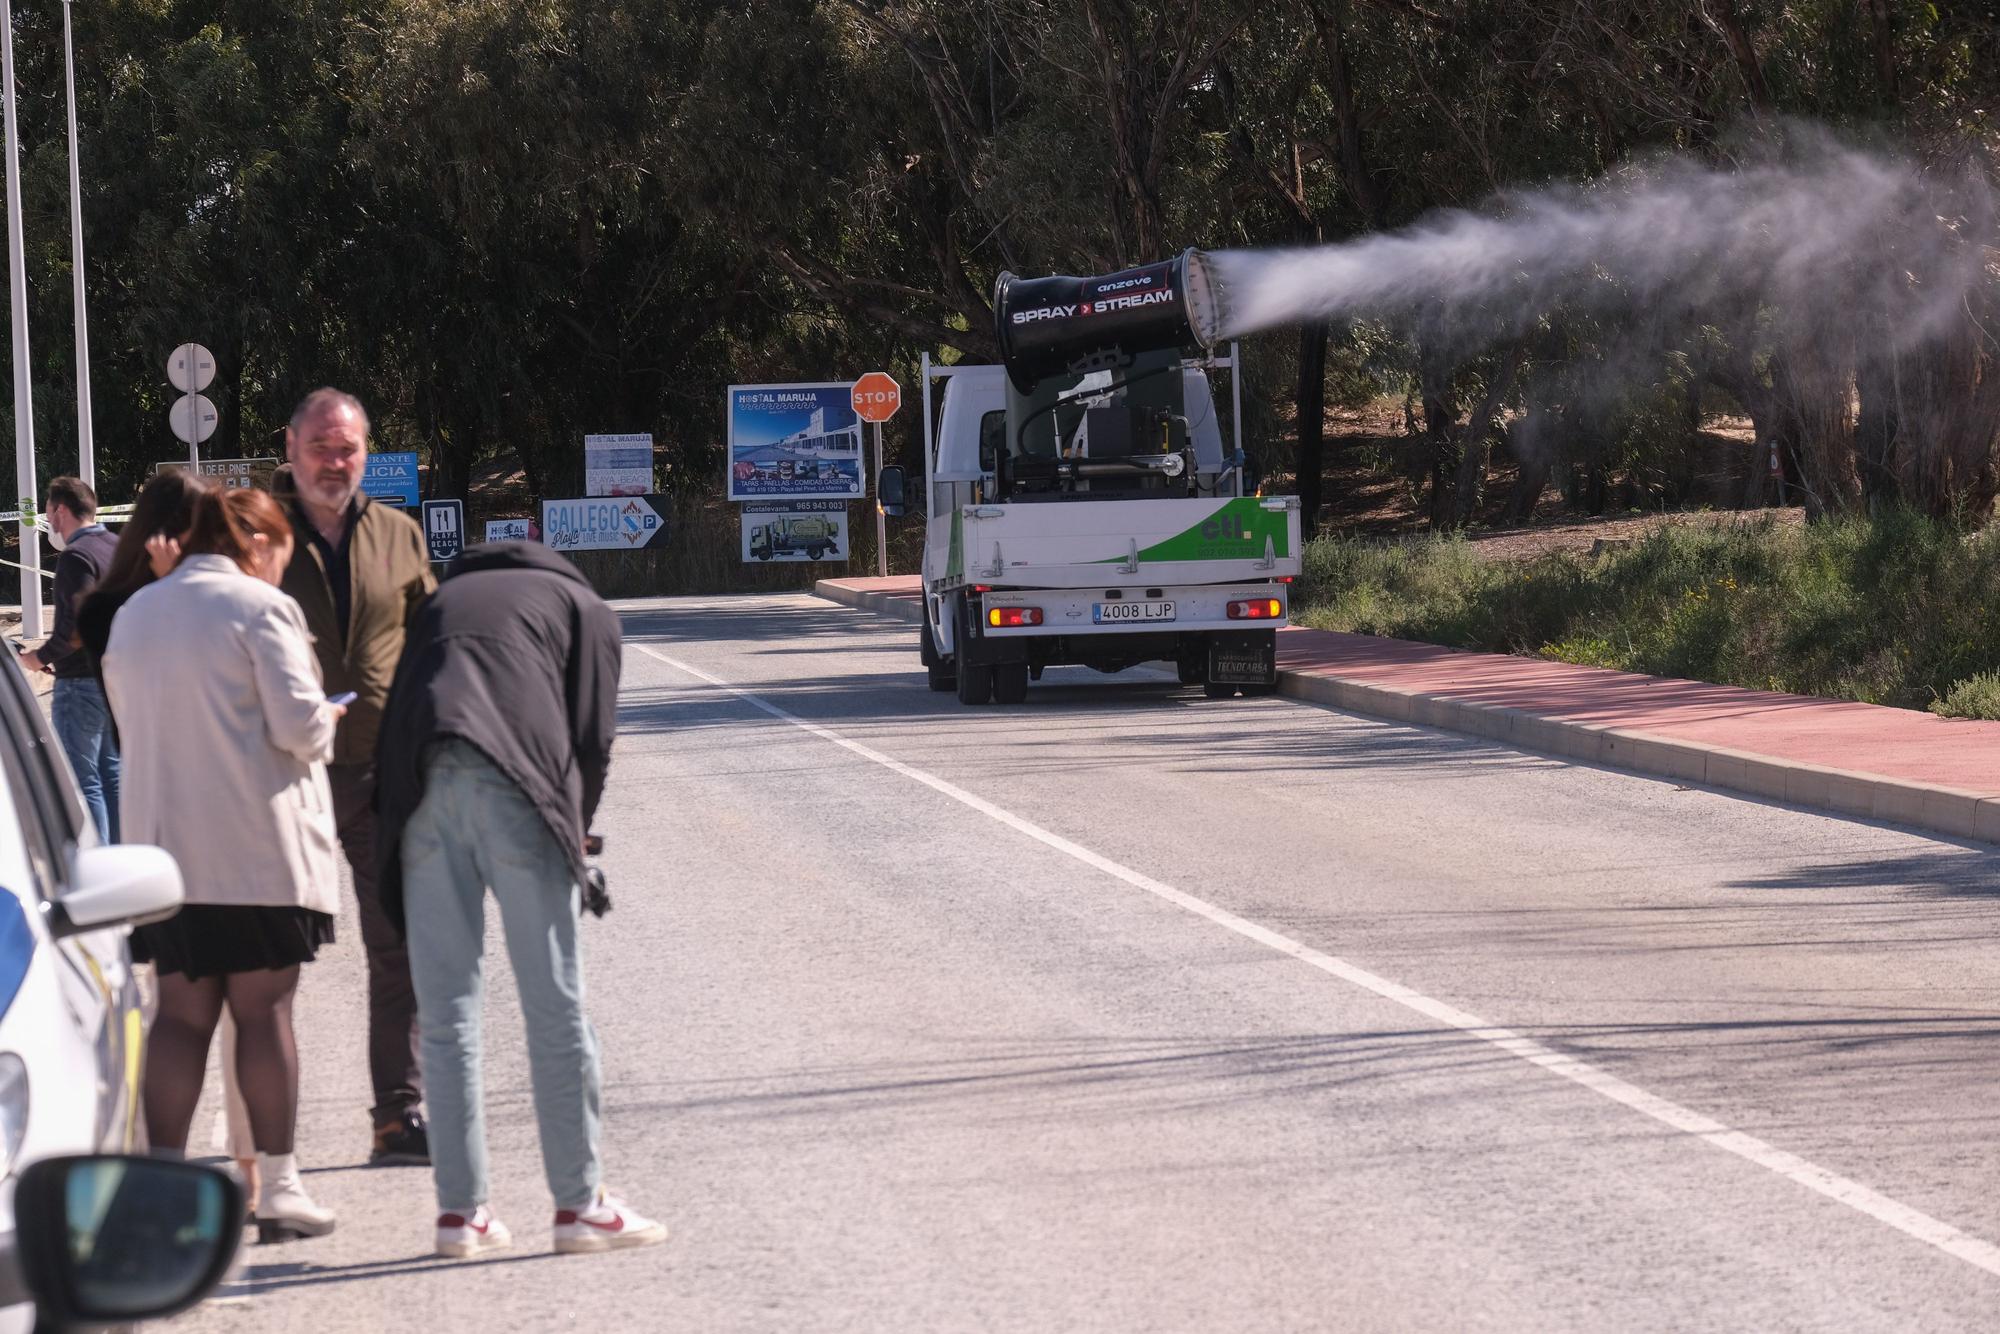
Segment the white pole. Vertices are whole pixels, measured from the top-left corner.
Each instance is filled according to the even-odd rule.
[[[22,637],[39,638],[43,633],[42,599],[39,540],[35,519],[40,507],[34,449],[27,313],[27,303],[15,99],[15,81],[10,0],[0,0],[0,102],[4,102],[5,176],[11,307],[11,329],[18,492],[22,511],[20,524]]]
[[[876,532],[878,551],[878,576],[886,578],[888,571],[886,544],[886,522],[879,495],[879,479],[883,464],[883,424],[879,421],[874,423],[876,472],[878,480],[878,488],[876,514]]]
[[[94,441],[86,307],[80,184],[79,148],[71,25],[71,0],[63,0],[64,36],[68,121],[73,280],[73,301],[77,387],[78,477],[95,489]]]

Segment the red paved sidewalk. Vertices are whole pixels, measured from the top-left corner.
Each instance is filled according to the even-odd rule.
[[[1729,789],[1842,814],[1880,819],[1956,836],[2000,841],[2000,724],[1942,719],[1928,713],[1631,674],[1504,655],[1469,653],[1416,642],[1295,628],[1280,632],[1279,651],[1283,693],[1340,708],[1486,736],[1519,746]],[[915,619],[922,587],[914,577],[821,581],[821,596]]]

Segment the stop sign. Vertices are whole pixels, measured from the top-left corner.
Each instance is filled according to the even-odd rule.
[[[887,422],[899,410],[901,398],[900,386],[891,376],[882,372],[870,372],[855,382],[852,391],[853,408],[860,419],[873,423]]]

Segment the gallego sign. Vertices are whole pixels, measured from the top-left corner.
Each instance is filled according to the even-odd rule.
[[[418,455],[412,451],[369,454],[360,489],[374,500],[413,509],[419,506],[419,480]]]
[[[558,551],[640,550],[665,544],[668,528],[663,512],[667,498],[656,495],[549,500],[543,503],[542,534],[545,545]]]

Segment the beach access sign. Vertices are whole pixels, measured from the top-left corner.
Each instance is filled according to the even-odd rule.
[[[619,497],[594,497],[543,502],[542,534],[545,545],[559,551],[639,550],[664,545],[668,530],[663,511],[666,507],[665,497],[658,495]]]
[[[651,493],[653,482],[653,436],[649,433],[585,435],[585,491],[592,497],[643,495]]]
[[[732,501],[769,500],[854,500],[864,496],[860,422],[852,402],[852,382],[731,386],[728,391],[728,499]]]
[[[362,491],[376,501],[412,509],[419,507],[419,474],[418,455],[414,452],[387,452],[368,455],[361,485]]]
[[[775,501],[746,503],[741,506],[742,556],[743,562],[848,560],[848,503],[843,501]]]

